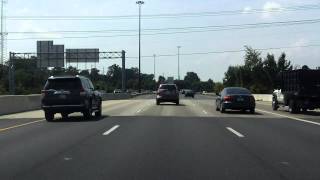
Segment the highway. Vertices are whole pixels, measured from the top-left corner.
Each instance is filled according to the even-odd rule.
[[[222,114],[214,109],[215,96],[196,95],[194,99],[181,97],[179,106],[169,103],[156,106],[154,95],[146,95],[126,100],[112,100],[103,102],[103,117],[99,119],[87,120],[82,118],[81,114],[73,114],[68,121],[60,118],[55,122],[45,122],[43,112],[39,110],[0,116],[0,179],[77,179],[97,179],[120,180],[130,179],[143,180],[196,180],[201,179],[242,180],[254,179],[265,180],[320,180],[320,112],[316,111],[293,115],[284,110],[272,111],[270,103],[262,102],[257,102],[256,113],[252,114],[233,111]]]

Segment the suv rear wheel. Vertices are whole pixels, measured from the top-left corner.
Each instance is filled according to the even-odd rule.
[[[49,111],[45,111],[45,117],[46,121],[50,122],[54,120],[54,113],[53,113]]]
[[[83,115],[85,119],[91,119],[92,115],[92,108],[91,104],[93,103],[90,102],[87,106],[85,110],[83,111]]]
[[[100,102],[100,105],[98,107],[98,111],[95,112],[95,117],[101,117],[102,113],[102,106]]]

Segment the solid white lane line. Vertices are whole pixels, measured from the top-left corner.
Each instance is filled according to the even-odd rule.
[[[114,126],[110,129],[107,131],[102,134],[104,135],[108,135],[118,128],[119,126],[120,128],[120,125],[116,125]]]
[[[226,127],[229,131],[233,133],[239,137],[242,138],[245,136],[243,135],[230,127]]]
[[[262,110],[260,109],[255,109],[258,111],[271,114],[274,115],[287,118],[294,120],[303,122],[312,124],[317,125],[319,125],[320,127],[320,123],[306,120],[299,118],[294,117],[280,114],[267,111]]]

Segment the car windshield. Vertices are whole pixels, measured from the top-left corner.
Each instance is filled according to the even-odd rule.
[[[176,90],[176,86],[174,85],[161,85],[159,89],[165,89],[170,91],[175,90]]]
[[[46,84],[45,86],[45,90],[53,89],[56,90],[70,90],[79,89],[81,88],[81,84],[79,79],[73,78],[66,78],[64,79],[49,79]]]
[[[235,94],[241,94],[248,95],[252,93],[249,91],[249,90],[241,88],[231,88],[226,90],[226,94],[232,95]]]

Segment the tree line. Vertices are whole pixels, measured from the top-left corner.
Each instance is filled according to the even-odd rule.
[[[287,70],[292,70],[293,68],[291,61],[286,58],[286,54],[282,53],[277,60],[273,54],[268,53],[265,58],[261,58],[261,52],[257,51],[250,47],[245,47],[244,65],[229,66],[227,71],[225,72],[225,76],[223,80],[223,86],[228,87],[233,86],[237,86],[244,87],[250,90],[254,93],[270,93],[274,90],[276,86],[276,82],[277,74],[282,71]]]
[[[36,68],[37,64],[36,59],[20,59],[15,62],[15,76],[16,94],[39,94],[49,76],[80,75],[90,78],[94,85],[105,92],[113,92],[114,89],[121,89],[121,85],[122,71],[121,67],[115,64],[108,67],[106,73],[104,73],[95,68],[88,70],[80,70],[74,67],[62,68],[54,68],[50,69],[46,68]],[[211,79],[207,81],[202,82],[196,73],[192,72],[188,72],[183,80],[175,81],[181,89],[192,89],[196,91],[212,91],[214,83]],[[158,81],[154,80],[154,74],[141,73],[141,88],[144,90],[156,90],[160,83],[166,83],[166,78],[162,76],[159,76]],[[126,70],[126,88],[133,91],[138,89],[139,70],[135,67]],[[0,65],[0,94],[9,94],[8,69],[8,64],[4,65]]]

